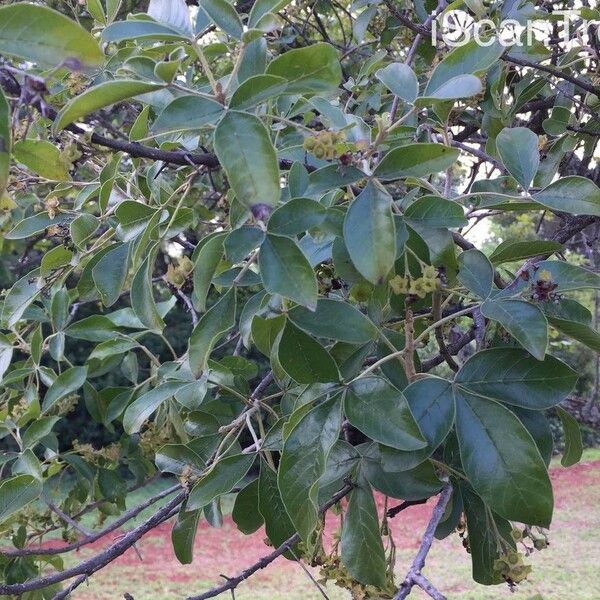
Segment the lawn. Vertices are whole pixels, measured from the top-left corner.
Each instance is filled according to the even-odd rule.
[[[555,485],[556,505],[555,519],[550,534],[550,547],[529,559],[534,568],[530,580],[512,594],[506,586],[487,588],[473,583],[470,578],[470,561],[456,534],[441,542],[436,542],[429,556],[425,572],[451,600],[598,600],[600,596],[600,551],[597,534],[600,529],[600,451],[587,451],[581,464],[570,469],[563,469],[557,461],[553,464],[552,477]],[[108,568],[92,577],[87,587],[83,585],[74,596],[77,600],[113,600],[128,592],[137,600],[176,600],[206,590],[219,580],[220,574],[232,576],[268,552],[262,541],[262,531],[248,537],[240,534],[227,516],[223,527],[216,530],[202,523],[197,538],[193,565],[181,566],[175,558],[170,545],[170,525],[163,525],[158,531],[142,540],[138,547],[141,557],[131,550]],[[234,597],[238,600],[316,600],[323,597],[299,565],[281,558],[270,567],[239,587]],[[426,506],[414,507],[401,513],[395,521],[393,530],[398,548],[398,577],[407,569],[418,547],[431,507],[431,503]],[[328,586],[325,591],[330,600],[348,599],[350,595],[334,586]],[[75,561],[91,555],[91,549],[79,553]],[[426,598],[426,594],[416,591],[411,598]],[[143,499],[139,494],[135,501]]]

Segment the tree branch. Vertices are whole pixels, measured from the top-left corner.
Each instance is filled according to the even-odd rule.
[[[89,576],[109,564],[133,545],[147,533],[174,514],[187,496],[187,489],[179,494],[167,503],[148,519],[125,535],[119,540],[97,555],[61,572],[57,572],[21,583],[0,585],[0,595],[12,595],[19,596],[27,592],[43,588],[79,576]],[[79,584],[85,579],[79,578]]]
[[[419,550],[406,577],[400,586],[394,600],[404,600],[410,593],[414,585],[418,585],[435,600],[445,600],[445,597],[435,589],[435,588],[426,578],[422,576],[421,571],[424,567],[427,555],[432,545],[436,529],[443,516],[452,493],[452,487],[448,482],[442,490],[427,527]]]
[[[199,595],[187,597],[187,600],[205,600],[217,596],[226,591],[233,591],[241,583],[247,579],[259,570],[264,569],[276,559],[297,544],[301,539],[299,534],[295,533],[276,549],[269,554],[265,556],[233,578],[227,578],[225,583]],[[318,510],[321,515],[347,495],[353,487],[352,483],[348,483]]]

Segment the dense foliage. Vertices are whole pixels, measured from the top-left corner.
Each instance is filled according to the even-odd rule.
[[[530,574],[526,556],[545,547],[554,507],[548,466],[553,449],[548,417],[561,418],[565,437],[564,467],[579,461],[581,441],[576,421],[559,405],[575,388],[578,373],[548,352],[557,334],[600,352],[600,337],[579,291],[600,289],[600,277],[569,244],[597,244],[600,218],[599,118],[600,66],[596,25],[573,24],[569,33],[557,12],[569,2],[453,2],[361,0],[151,1],[149,7],[114,0],[78,2],[5,2],[0,9],[0,276],[3,282],[0,345],[0,531],[7,542],[0,550],[0,594],[31,598],[63,598],[166,519],[174,519],[172,542],[179,561],[189,563],[199,520],[219,526],[222,496],[236,493],[233,520],[245,535],[264,527],[274,551],[262,562],[196,599],[227,591],[279,555],[320,567],[321,577],[348,588],[355,598],[405,598],[416,584],[434,598],[444,598],[421,573],[432,539],[460,533],[478,583],[516,585]],[[460,7],[475,20],[542,20],[552,41],[505,44],[488,25],[481,38],[453,48],[442,27],[447,10]],[[394,546],[387,520],[402,517],[402,507],[440,495],[414,564],[403,581],[394,576]],[[470,227],[506,214],[527,215],[530,233],[482,249],[467,239]],[[151,505],[161,508],[97,554],[64,570],[61,555],[106,537]],[[175,486],[126,511],[126,495],[159,474],[174,476]],[[323,543],[324,513],[333,508],[341,523],[333,548]],[[37,544],[58,529],[68,545],[51,551]],[[89,512],[98,516],[92,532],[78,523]],[[82,419],[104,432],[91,440]],[[580,18],[600,19],[598,11],[584,8]],[[374,498],[386,497],[383,514]]]

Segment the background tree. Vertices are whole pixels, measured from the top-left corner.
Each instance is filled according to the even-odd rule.
[[[0,595],[63,599],[159,524],[174,518],[172,540],[179,561],[189,564],[198,521],[220,522],[220,498],[235,492],[234,520],[244,534],[264,526],[272,550],[262,560],[212,590],[189,597],[197,600],[225,593],[281,555],[319,567],[323,578],[348,588],[355,598],[406,598],[416,584],[433,598],[444,598],[422,572],[432,541],[459,531],[471,555],[475,582],[515,586],[529,575],[526,554],[544,548],[554,507],[547,467],[553,450],[548,417],[557,416],[565,428],[564,466],[578,462],[582,445],[576,421],[560,405],[575,389],[577,372],[548,352],[550,336],[561,335],[599,352],[600,336],[592,325],[589,290],[600,289],[595,253],[600,220],[597,26],[582,23],[600,14],[584,6],[568,34],[558,12],[570,2],[464,2],[467,18],[546,22],[550,41],[505,45],[489,25],[480,38],[454,48],[440,28],[450,5],[436,2],[259,0],[233,3],[224,0],[127,2],[90,0],[85,2],[5,3],[0,9],[0,187],[3,277],[0,414],[0,528],[13,547],[2,547]],[[387,522],[407,506],[436,496],[438,501],[411,569],[399,582],[394,575],[394,545]],[[465,236],[474,224],[516,214],[519,233],[478,250]],[[149,505],[161,507],[104,550],[64,570],[60,557],[121,529]],[[126,511],[126,496],[160,474],[176,476],[176,484]],[[324,514],[335,507],[340,519],[339,543],[323,545]],[[59,549],[38,547],[40,540],[60,528],[67,544]],[[81,527],[80,518],[94,511],[100,518],[93,532]],[[378,514],[372,490],[384,495],[387,511]]]

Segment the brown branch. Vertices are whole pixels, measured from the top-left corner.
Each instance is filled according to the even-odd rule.
[[[276,559],[287,551],[295,546],[301,539],[299,534],[295,533],[276,549],[272,552],[262,558],[235,577],[228,578],[224,584],[213,588],[199,595],[187,597],[187,600],[205,600],[217,596],[226,591],[233,591],[241,583],[247,579],[259,570],[264,569]],[[353,487],[352,483],[348,483],[318,510],[321,515],[347,495]]]
[[[386,514],[387,518],[393,518],[403,511],[412,506],[424,504],[426,503],[428,499],[422,499],[420,500],[408,500],[404,501],[400,504],[387,510]]]
[[[21,583],[0,585],[0,595],[19,596],[27,592],[43,588],[78,576],[79,584],[85,579],[79,576],[89,576],[109,564],[131,547],[147,533],[172,516],[187,496],[187,491],[182,491],[143,523],[126,534],[119,540],[97,555],[85,560],[71,568],[34,579]]]
[[[427,555],[432,545],[436,529],[443,516],[452,493],[452,488],[450,484],[446,483],[442,490],[427,527],[419,550],[411,566],[394,599],[395,600],[404,600],[410,593],[414,585],[421,587],[426,593],[436,600],[445,600],[445,597],[435,589],[435,588],[426,578],[422,576],[421,571],[424,567]]]

